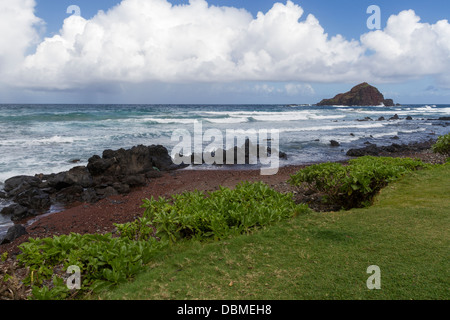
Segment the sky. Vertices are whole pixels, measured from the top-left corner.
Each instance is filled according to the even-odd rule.
[[[266,104],[315,103],[345,91],[362,82],[370,82],[387,97],[399,103],[450,104],[450,0],[417,1],[413,0],[295,0],[281,1],[259,0],[91,0],[0,0],[0,103],[43,103],[234,104]]]

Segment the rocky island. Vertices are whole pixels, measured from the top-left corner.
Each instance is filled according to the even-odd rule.
[[[376,88],[365,82],[352,88],[349,92],[338,94],[334,98],[330,99],[325,99],[318,103],[317,106],[344,105],[342,106],[377,106],[382,104],[387,107],[394,106],[394,103],[392,99],[385,99],[382,93]]]

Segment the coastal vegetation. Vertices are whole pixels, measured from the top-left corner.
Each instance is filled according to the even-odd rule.
[[[349,160],[347,165],[329,162],[309,166],[299,171],[290,178],[289,183],[295,186],[300,186],[305,183],[308,188],[326,194],[326,201],[336,203],[347,209],[369,205],[372,201],[374,196],[384,187],[389,183],[394,181],[405,174],[418,169],[427,168],[432,166],[421,161],[408,158],[376,157],[369,156],[366,156],[355,159]]]
[[[143,207],[146,208],[144,216],[157,230],[157,236],[168,240],[172,243],[181,239],[205,240],[211,238],[218,240],[226,239],[232,236],[248,233],[255,229],[275,223],[309,211],[308,206],[304,204],[295,204],[291,193],[283,194],[269,188],[266,184],[259,182],[254,183],[244,182],[231,189],[222,187],[217,191],[206,194],[199,192],[186,192],[180,195],[173,195],[171,201],[163,198],[158,200],[145,198]]]
[[[88,234],[82,235],[73,233],[69,235],[56,236],[52,238],[38,239],[32,239],[20,245],[21,253],[18,257],[18,261],[26,266],[29,272],[23,283],[32,287],[32,299],[66,299],[71,293],[62,277],[57,274],[57,269],[65,271],[71,266],[75,266],[84,271],[80,275],[83,280],[79,287],[80,291],[105,289],[124,281],[143,269],[144,264],[149,262],[154,252],[162,248],[165,244],[154,239],[134,241],[124,237],[114,237],[110,234]],[[52,279],[51,287],[43,282]]]
[[[450,133],[448,133],[448,134],[440,136],[437,140],[435,144],[432,146],[432,150],[436,153],[442,154],[448,156],[450,156]]]

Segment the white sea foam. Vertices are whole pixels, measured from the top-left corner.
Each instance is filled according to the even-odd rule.
[[[195,119],[171,118],[159,118],[150,117],[146,118],[140,118],[140,121],[138,122],[153,122],[161,124],[192,124],[196,122],[196,120]]]
[[[399,116],[402,115],[402,116],[405,115],[414,114],[414,112],[408,111],[387,110],[381,111],[369,110],[365,110],[359,109],[354,111],[352,111],[359,114],[380,115],[384,115],[382,116],[389,115],[393,115],[398,114]]]
[[[429,113],[438,114],[450,114],[450,108],[446,107],[447,108],[440,108],[435,105],[426,105],[422,107],[393,108],[395,109],[385,107],[370,107],[370,109],[366,108],[342,107],[337,108],[336,110],[342,112],[346,114],[351,114],[356,113],[356,114],[379,115],[384,115],[384,116],[397,114],[400,116],[404,116],[418,114],[425,114]],[[375,108],[378,110],[373,110]]]
[[[276,114],[280,114],[285,113],[283,112],[276,112],[256,111],[205,111],[198,113],[201,115],[205,114],[208,115],[229,116],[231,117],[236,116],[240,117],[241,116],[265,115]],[[284,112],[286,113],[296,113],[298,112]],[[193,113],[198,114],[197,112],[193,112]]]
[[[317,120],[336,119],[342,119],[347,117],[344,115],[317,115],[313,114],[309,116],[311,120],[312,119]]]
[[[26,159],[28,160],[20,161],[20,165],[16,165],[14,169],[11,169],[6,172],[0,172],[0,183],[4,183],[8,179],[12,177],[21,175],[32,176],[42,173],[47,174],[57,173],[69,170],[75,166],[74,164],[69,162],[52,164],[51,166],[37,163],[37,159]],[[76,164],[77,165],[85,165],[86,163],[81,162]],[[29,165],[26,164],[29,163]]]
[[[346,129],[353,128],[357,129],[376,128],[380,128],[385,126],[385,124],[377,122],[378,123],[358,124],[360,123],[348,124],[339,125],[341,124],[336,125],[316,126],[307,127],[289,128],[283,128],[279,129],[281,133],[282,132],[289,132],[316,131],[326,131],[331,130]]]
[[[42,144],[55,144],[72,143],[76,140],[75,139],[74,137],[62,137],[58,135],[54,136],[47,138],[38,139],[34,140],[35,143]],[[79,139],[78,137],[78,140],[86,140],[84,139]]]
[[[426,129],[424,128],[418,128],[420,129],[408,130],[400,130],[399,133],[414,133],[426,131]]]
[[[379,138],[393,136],[397,136],[398,134],[398,132],[397,131],[393,131],[391,132],[382,133],[372,134],[373,139],[374,138]]]
[[[256,115],[252,116],[252,118],[258,121],[291,121],[308,120],[308,115],[304,114],[269,114],[267,115]]]
[[[344,115],[319,115],[315,113],[310,113],[304,112],[306,113],[298,113],[292,114],[288,113],[274,114],[252,116],[255,120],[262,121],[291,121],[312,120],[318,120],[337,119],[341,119],[347,117]]]
[[[241,118],[236,117],[232,118],[228,117],[230,118],[206,118],[202,119],[204,120],[211,123],[219,123],[217,124],[224,123],[231,123],[229,124],[238,123],[242,123],[249,122],[249,119],[245,117],[239,117]]]
[[[360,139],[361,138],[357,136],[343,135],[335,136],[337,135],[322,135],[320,138],[320,143],[325,144],[330,144],[331,139],[332,140],[336,140],[340,143],[349,143]]]
[[[344,115],[334,115],[322,114],[322,112],[315,112],[308,110],[302,110],[304,111],[280,112],[253,111],[252,112],[238,111],[234,112],[224,111],[214,111],[202,112],[202,114],[221,116],[243,119],[244,118],[252,118],[258,121],[297,121],[313,119],[317,120],[330,119],[341,119],[347,117]]]
[[[439,108],[434,105],[430,106],[426,105],[426,106],[410,110],[412,111],[417,110],[415,111],[420,111],[424,113],[435,113],[450,114],[450,109],[449,107],[443,108]]]
[[[78,142],[85,141],[89,141],[89,137],[64,137],[57,135],[46,138],[26,139],[12,139],[4,140],[0,141],[0,146],[18,146],[22,145],[23,146],[44,145],[67,144],[71,144],[77,141]]]

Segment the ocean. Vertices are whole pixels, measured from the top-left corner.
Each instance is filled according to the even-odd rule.
[[[324,161],[335,161],[348,159],[345,154],[348,149],[356,147],[363,147],[366,141],[382,145],[429,140],[450,131],[449,121],[435,121],[440,117],[450,117],[450,105],[406,105],[391,107],[378,106],[368,107],[348,107],[338,106],[320,107],[308,105],[66,105],[45,105],[41,104],[13,105],[0,105],[0,191],[5,180],[16,175],[32,175],[42,173],[48,174],[64,171],[78,165],[86,165],[89,158],[96,154],[101,155],[104,149],[130,148],[140,144],[146,145],[159,144],[166,146],[169,152],[180,142],[171,139],[176,129],[185,129],[194,134],[194,122],[201,123],[203,130],[218,129],[225,135],[226,130],[235,129],[251,130],[276,129],[279,133],[279,149],[288,154],[288,159],[279,165],[302,164]],[[0,215],[0,234],[12,224],[9,218]],[[334,148],[330,147],[330,139],[340,142],[340,147]],[[402,119],[397,121],[388,121],[395,113]],[[9,204],[0,199],[0,209]],[[201,166],[194,169],[210,169],[212,166]],[[404,120],[408,116],[412,116],[413,120]],[[381,116],[387,120],[376,121]],[[392,141],[393,136],[400,138]]]

